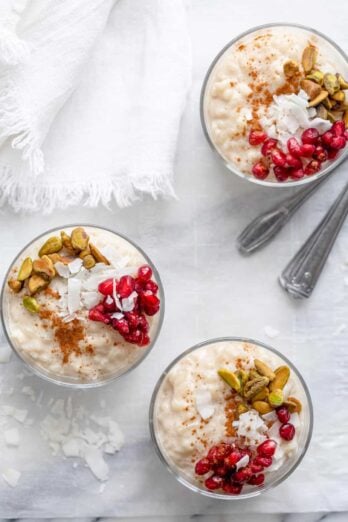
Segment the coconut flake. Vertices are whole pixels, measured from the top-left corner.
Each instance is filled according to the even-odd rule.
[[[80,308],[80,299],[81,285],[81,281],[75,278],[70,278],[68,281],[68,309],[70,314],[72,314]]]
[[[236,464],[236,470],[238,471],[239,469],[244,467],[248,465],[249,461],[250,460],[249,455],[244,455]]]
[[[18,483],[21,476],[21,473],[17,470],[13,468],[7,468],[2,474],[2,476],[6,483],[13,488],[17,486]]]
[[[277,420],[277,416],[275,411],[272,411],[268,413],[262,415],[262,417],[266,422],[271,421],[275,421]]]
[[[12,406],[4,405],[3,407],[3,411],[5,415],[12,417],[19,422],[22,423],[26,420],[28,412],[28,410],[23,409],[18,409]]]
[[[279,334],[280,332],[276,329],[271,326],[267,325],[264,327],[264,331],[266,335],[270,338],[276,338]]]
[[[264,421],[258,413],[254,409],[244,413],[239,416],[239,423],[237,431],[239,437],[246,437],[248,440],[250,445],[257,445],[264,441],[267,438],[263,435],[267,430],[267,426]]]
[[[70,277],[71,273],[68,265],[65,264],[59,261],[55,263],[54,266],[59,276],[60,276],[67,279],[68,278]]]
[[[3,434],[5,442],[8,446],[18,446],[20,441],[19,432],[17,428],[10,428],[12,429],[5,430]]]
[[[135,305],[135,301],[138,295],[137,292],[133,291],[127,298],[123,298],[121,301],[121,309],[126,312],[129,312],[133,310]]]
[[[85,307],[89,310],[95,306],[99,303],[101,299],[101,294],[98,292],[94,291],[91,291],[87,292],[82,292],[81,295],[82,302]]]
[[[71,274],[77,274],[81,269],[83,262],[83,260],[79,258],[77,258],[75,259],[67,265]]]
[[[68,323],[73,321],[73,320],[77,318],[76,314],[74,313],[66,315],[62,314],[63,319],[61,320],[65,323]]]
[[[215,408],[213,404],[212,397],[210,390],[206,388],[198,388],[195,393],[195,398],[196,408],[203,420],[207,420],[209,418],[214,414]]]
[[[109,475],[109,470],[108,466],[104,460],[102,452],[100,449],[92,446],[93,447],[87,447],[84,452],[84,457],[88,466],[91,470],[98,480],[103,481],[107,480]]]
[[[111,315],[112,320],[113,319],[120,320],[124,317],[124,314],[119,312],[116,312]]]

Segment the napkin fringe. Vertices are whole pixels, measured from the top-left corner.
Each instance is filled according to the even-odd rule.
[[[51,213],[55,208],[62,209],[78,205],[94,208],[101,204],[110,210],[112,201],[116,203],[119,207],[124,208],[141,199],[142,193],[147,193],[155,199],[159,197],[170,197],[177,198],[171,182],[173,172],[162,172],[154,179],[153,174],[140,177],[134,177],[130,174],[125,177],[109,179],[104,181],[102,175],[96,176],[98,181],[90,181],[76,184],[75,186],[66,184],[48,185],[43,185],[32,180],[32,184],[27,183],[23,184],[23,181],[14,179],[9,168],[4,168],[0,178],[0,207],[8,204],[17,212],[23,211],[40,212],[47,214]]]
[[[7,30],[3,27],[0,31],[0,61],[9,65],[15,65],[19,63],[24,61],[29,55],[29,48],[26,42],[18,37],[13,31]]]

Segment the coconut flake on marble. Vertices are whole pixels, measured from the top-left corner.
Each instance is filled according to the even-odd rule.
[[[25,395],[29,396],[33,402],[36,400],[36,395],[34,389],[30,386],[24,386],[22,389],[22,393]]]
[[[104,481],[108,480],[109,476],[109,468],[103,457],[103,452],[98,448],[91,446],[85,448],[84,453],[84,458],[88,466],[99,481]]]
[[[12,406],[6,405],[4,405],[2,409],[4,414],[15,419],[16,420],[21,423],[24,423],[27,417],[28,411],[29,410],[23,409],[19,409]]]
[[[280,333],[279,330],[276,329],[271,326],[267,325],[264,327],[264,331],[266,335],[270,338],[276,338],[279,334]]]
[[[209,389],[201,387],[195,391],[195,400],[196,408],[203,420],[207,420],[214,414],[215,408],[213,402],[211,393]]]
[[[21,477],[21,473],[17,470],[13,468],[7,468],[2,474],[2,476],[6,483],[13,488],[17,486],[20,478]]]
[[[81,285],[81,281],[75,278],[70,278],[68,281],[68,309],[70,314],[72,314],[78,310],[80,309],[80,301]]]
[[[77,274],[81,269],[83,262],[83,260],[79,258],[76,258],[67,265],[71,274]]]
[[[16,447],[19,445],[20,439],[19,432],[17,428],[11,428],[3,432],[4,440],[7,446],[11,446]]]

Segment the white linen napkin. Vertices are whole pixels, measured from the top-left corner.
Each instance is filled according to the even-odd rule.
[[[184,0],[45,0],[20,0],[22,12],[13,9],[12,28],[17,27],[18,40],[25,43],[24,51],[19,45],[18,59],[13,51],[6,65],[0,66],[0,136],[3,142],[0,152],[0,204],[8,203],[16,210],[49,212],[54,209],[80,204],[94,206],[100,203],[108,205],[114,200],[121,206],[129,205],[144,192],[153,195],[174,195],[172,184],[174,159],[178,130],[190,79],[190,49]],[[0,62],[2,47],[0,38]]]

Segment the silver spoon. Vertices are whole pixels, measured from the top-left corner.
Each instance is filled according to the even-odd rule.
[[[320,275],[332,247],[348,213],[348,182],[315,230],[292,259],[281,274],[279,280],[280,284],[288,293],[297,298],[310,297]]]

